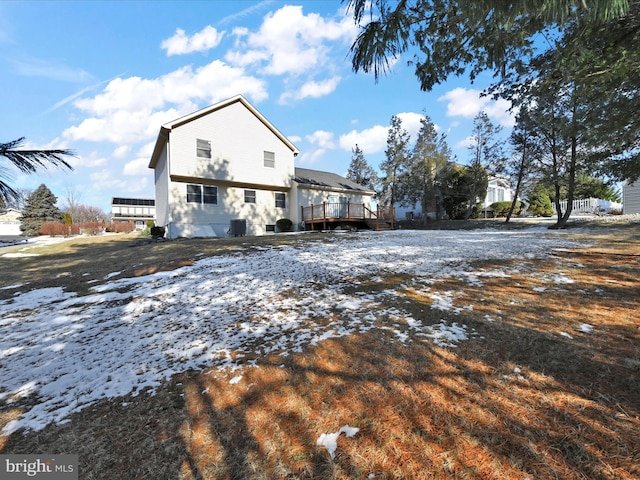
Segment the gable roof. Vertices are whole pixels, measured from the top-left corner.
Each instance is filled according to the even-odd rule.
[[[375,194],[375,192],[366,187],[334,173],[301,168],[295,168],[295,175],[294,180],[301,186],[331,190],[338,190],[354,192],[366,194]]]
[[[167,141],[171,130],[231,105],[235,103],[241,103],[254,115],[297,156],[299,150],[273,125],[252,105],[241,95],[237,95],[228,99],[197,111],[169,122],[162,125],[159,132],[149,164],[149,168],[155,168],[163,148]]]

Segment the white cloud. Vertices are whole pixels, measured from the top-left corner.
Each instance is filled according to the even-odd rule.
[[[149,157],[141,157],[126,163],[123,169],[123,175],[128,176],[142,176],[150,174],[151,171],[148,167],[149,161]]]
[[[330,94],[336,89],[341,79],[338,75],[320,82],[312,81],[308,81],[295,91],[285,92],[280,98],[280,103],[286,103],[289,99],[300,100],[308,97],[317,98]]]
[[[382,151],[386,148],[386,144],[389,127],[385,126],[377,125],[361,131],[353,130],[346,134],[340,136],[339,140],[339,144],[341,148],[347,151],[352,151],[356,143],[365,154],[372,154]]]
[[[325,71],[332,62],[330,58],[331,42],[347,43],[353,40],[358,31],[348,15],[341,17],[339,21],[324,18],[316,13],[303,14],[303,7],[288,5],[267,15],[258,31],[250,34],[244,29],[233,30],[238,42],[237,50],[229,52],[224,59],[237,65],[247,66],[251,63],[266,62],[262,67],[264,72],[271,75],[298,74],[322,67]]]
[[[315,144],[323,148],[330,149],[335,149],[335,144],[333,140],[333,133],[328,131],[318,130],[312,134],[305,137],[310,143]]]
[[[149,140],[156,135],[160,125],[200,108],[240,93],[245,95],[255,102],[266,99],[268,95],[264,81],[245,74],[242,69],[230,66],[218,60],[193,70],[192,66],[186,66],[155,79],[144,79],[140,77],[118,78],[113,80],[96,96],[77,100],[74,104],[79,109],[92,115],[86,118],[78,125],[70,127],[63,132],[63,137],[70,140],[108,141],[119,144],[125,144]]]
[[[421,121],[424,117],[424,115],[418,113],[412,112],[403,112],[396,115],[402,122],[402,127],[408,132],[410,136],[413,142],[416,138],[421,126]]]
[[[488,116],[501,125],[509,128],[515,126],[515,112],[508,112],[511,105],[507,100],[499,99],[500,100],[488,102],[484,109]]]
[[[74,168],[92,168],[99,167],[103,166],[107,164],[107,158],[94,151],[87,155],[83,155],[78,157],[72,157],[69,162]]]
[[[113,156],[116,158],[123,158],[128,154],[131,149],[132,148],[128,145],[122,145],[118,147],[113,151]]]
[[[224,36],[224,32],[220,32],[212,26],[208,25],[201,30],[190,37],[188,37],[183,29],[178,28],[173,36],[163,41],[160,47],[167,51],[167,56],[186,54],[196,52],[205,52],[217,46]]]
[[[103,196],[110,196],[122,194],[133,195],[145,191],[149,185],[152,178],[152,171],[148,168],[144,176],[137,176],[133,178],[126,178],[121,175],[114,176],[112,170],[104,169],[92,173],[89,177],[93,185],[97,186],[96,192],[104,192]]]
[[[474,118],[482,109],[488,99],[480,97],[481,91],[473,89],[467,89],[458,87],[450,91],[438,98],[438,101],[448,101],[447,106],[446,115],[451,117],[460,116],[467,118]]]
[[[320,149],[313,150],[309,152],[305,152],[300,155],[297,159],[297,163],[301,165],[312,165],[320,161],[326,152],[326,149],[322,148],[318,148]]]
[[[149,142],[142,146],[138,151],[138,156],[140,156],[150,158],[153,152],[153,150],[155,146],[155,140],[150,142]]]
[[[454,147],[455,148],[459,149],[464,148],[468,148],[474,145],[476,141],[473,135],[470,135],[455,144]]]
[[[441,102],[446,100],[447,104],[446,115],[450,117],[460,116],[464,118],[473,119],[480,111],[484,111],[492,120],[506,127],[511,127],[516,123],[513,114],[508,111],[510,104],[508,101],[501,99],[495,101],[486,96],[482,96],[482,91],[474,89],[467,89],[459,87],[446,93],[437,99]]]

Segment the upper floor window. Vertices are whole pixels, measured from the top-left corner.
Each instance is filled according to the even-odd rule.
[[[217,187],[213,186],[194,185],[190,184],[187,187],[187,202],[192,203],[209,204],[218,205],[218,192]]]
[[[202,158],[211,158],[211,142],[207,140],[196,139],[196,149],[197,157]]]
[[[275,154],[274,152],[264,151],[264,166],[267,167],[274,168],[275,166]]]
[[[245,203],[256,203],[256,191],[254,190],[244,190],[244,199]]]
[[[286,194],[284,193],[276,192],[275,195],[275,206],[278,208],[286,208]]]

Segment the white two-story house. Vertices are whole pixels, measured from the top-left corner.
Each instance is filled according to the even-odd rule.
[[[289,218],[297,229],[303,226],[305,208],[310,200],[322,203],[335,200],[369,208],[374,192],[339,176],[311,170],[300,170],[297,177],[293,161],[300,151],[294,145],[243,97],[239,95],[195,112],[161,126],[149,165],[155,171],[155,191],[156,225],[166,227],[168,238],[222,236],[237,234],[259,235],[275,230],[276,222],[283,218]]]

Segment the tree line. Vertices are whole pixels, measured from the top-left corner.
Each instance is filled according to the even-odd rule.
[[[640,0],[533,0],[525,2],[497,2],[490,0],[446,0],[435,2],[396,0],[348,0],[347,4],[361,30],[351,49],[353,71],[373,72],[377,81],[404,54],[408,54],[421,88],[427,92],[453,75],[467,74],[472,81],[482,72],[492,73],[495,80],[485,93],[511,102],[518,119],[511,140],[514,152],[503,165],[516,181],[515,190],[519,195],[530,177],[536,177],[556,206],[558,228],[563,227],[571,214],[572,202],[577,197],[581,179],[588,177],[602,178],[606,184],[625,180],[632,183],[640,177]],[[560,202],[567,199],[567,208],[562,211]]]
[[[517,215],[525,205],[519,198],[526,198],[527,213],[540,216],[553,215],[552,200],[559,202],[568,198],[568,191],[562,187],[557,191],[552,180],[553,171],[542,153],[542,146],[530,136],[526,137],[526,150],[522,147],[524,140],[522,130],[517,126],[508,139],[502,136],[502,127],[493,124],[485,112],[481,112],[474,118],[469,151],[469,165],[458,164],[448,145],[445,133],[439,133],[429,116],[423,115],[416,139],[412,140],[398,115],[391,118],[384,160],[380,163],[378,171],[369,165],[361,148],[356,144],[346,177],[374,191],[382,204],[420,209],[426,222],[428,214],[433,220],[440,220],[446,216],[451,219],[467,219],[480,217],[490,177],[502,179],[510,184],[513,176],[515,194],[506,209],[503,201],[491,205],[494,214],[505,216],[508,222],[514,211]],[[581,172],[574,181],[573,198],[597,198],[619,201],[619,193],[605,181]]]

